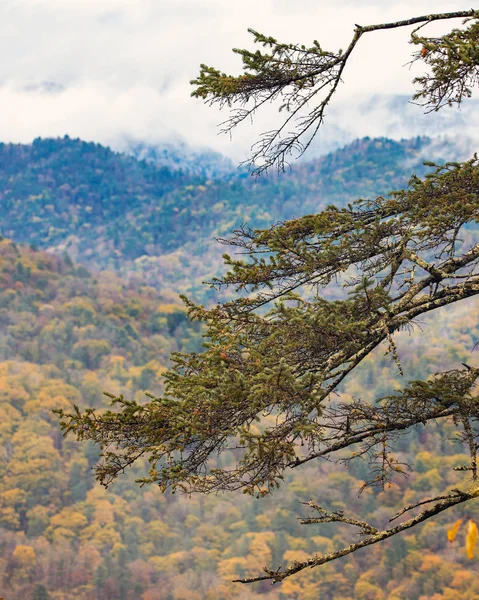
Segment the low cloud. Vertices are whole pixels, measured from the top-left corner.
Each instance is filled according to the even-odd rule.
[[[287,0],[244,0],[241,4],[210,0],[5,0],[0,28],[0,50],[4,59],[0,67],[0,141],[28,142],[37,137],[69,135],[120,147],[123,139],[132,138],[154,143],[179,138],[195,145],[211,147],[238,160],[245,158],[257,133],[274,125],[277,116],[273,107],[250,128],[247,124],[232,137],[218,136],[217,124],[228,116],[190,97],[191,87],[188,82],[196,75],[201,61],[226,71],[239,72],[239,58],[231,53],[231,46],[251,46],[248,25],[285,41],[311,41],[316,38],[327,48],[336,49],[347,45],[356,22],[364,24],[398,19],[433,11],[468,9],[466,2],[439,2],[426,0],[382,3],[339,0],[291,2]],[[351,136],[388,135],[396,138],[425,133],[428,127],[409,115],[401,121],[388,96],[413,93],[411,80],[416,72],[400,67],[407,62],[411,51],[406,30],[364,36],[344,74],[345,84],[328,116],[328,124],[316,147],[318,153]],[[438,32],[444,25],[435,25]]]

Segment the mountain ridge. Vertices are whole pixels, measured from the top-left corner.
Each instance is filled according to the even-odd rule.
[[[6,237],[44,249],[64,250],[73,246],[77,260],[101,268],[117,268],[119,263],[131,261],[143,256],[159,256],[176,250],[194,239],[199,241],[226,234],[242,223],[255,227],[267,227],[276,221],[299,216],[307,212],[314,212],[332,201],[343,205],[365,194],[383,194],[406,183],[412,166],[418,175],[424,172],[420,157],[430,141],[427,137],[396,142],[392,140],[364,138],[324,157],[299,164],[281,176],[271,175],[254,180],[241,172],[226,179],[207,179],[112,151],[107,147],[66,137],[57,139],[37,139],[30,145],[0,143],[0,208],[3,219],[0,231]]]

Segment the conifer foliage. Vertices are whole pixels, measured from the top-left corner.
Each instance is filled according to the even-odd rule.
[[[418,317],[479,294],[479,247],[477,236],[479,217],[479,159],[475,156],[466,162],[434,165],[424,178],[412,177],[408,188],[370,200],[361,199],[344,208],[328,207],[322,212],[277,224],[266,230],[241,229],[223,243],[236,253],[224,256],[227,273],[211,285],[234,289],[233,298],[208,309],[186,300],[190,317],[204,324],[207,341],[203,353],[176,353],[166,379],[166,394],[143,403],[112,396],[113,410],[99,413],[92,409],[61,414],[63,431],[99,443],[104,455],[96,470],[98,479],[106,486],[140,457],[147,456],[152,469],[140,483],[157,483],[161,488],[202,493],[239,490],[262,497],[278,488],[287,472],[315,459],[369,462],[371,478],[364,484],[386,486],[407,468],[394,455],[394,442],[415,425],[453,420],[471,460],[455,469],[465,472],[463,487],[406,507],[391,518],[391,522],[420,507],[415,516],[382,530],[356,516],[324,510],[315,500],[307,503],[314,515],[301,521],[305,524],[338,522],[352,525],[362,536],[347,547],[274,569],[265,568],[265,574],[240,580],[246,582],[268,579],[276,583],[308,567],[315,567],[393,536],[452,507],[478,497],[477,450],[479,403],[477,388],[479,368],[466,364],[423,381],[412,381],[399,390],[370,402],[360,398],[341,400],[341,384],[372,351],[381,346],[402,371],[393,335],[405,328],[416,334]],[[232,114],[231,128],[271,99],[280,98],[288,116],[277,132],[267,134],[254,149],[251,165],[256,172],[275,165],[282,169],[293,148],[305,149],[304,134],[315,134],[342,75],[344,65],[363,34],[377,30],[418,25],[410,41],[420,47],[413,60],[424,60],[432,69],[416,82],[420,86],[415,98],[434,111],[469,96],[478,76],[479,10],[416,17],[395,23],[357,27],[347,52],[326,52],[316,41],[311,48],[281,43],[253,31],[256,41],[271,49],[270,54],[240,50],[246,74],[233,78],[203,64],[194,95],[212,102],[244,106]],[[465,17],[463,27],[439,38],[419,37],[418,30],[432,21]],[[477,526],[469,525],[467,552],[472,555],[477,536]],[[299,112],[316,101],[305,117]],[[293,123],[297,129],[282,136]]]

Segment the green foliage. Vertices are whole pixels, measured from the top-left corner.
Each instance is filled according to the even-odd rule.
[[[208,341],[202,353],[174,354],[174,368],[166,374],[166,394],[142,405],[119,397],[114,400],[121,412],[62,413],[64,430],[76,432],[79,439],[92,439],[104,449],[104,462],[97,467],[97,479],[107,485],[138,456],[148,455],[151,466],[150,476],[141,481],[190,492],[243,489],[247,493],[263,495],[278,487],[287,469],[361,440],[383,466],[372,480],[385,483],[391,471],[402,470],[395,460],[388,460],[373,447],[386,443],[388,431],[400,432],[412,424],[462,413],[464,401],[472,419],[476,416],[472,391],[478,371],[454,373],[405,388],[402,396],[386,397],[376,402],[384,408],[359,402],[349,406],[340,405],[329,413],[327,398],[347,376],[379,343],[387,342],[391,356],[400,364],[392,334],[410,325],[421,314],[479,293],[475,271],[479,258],[477,243],[462,234],[464,226],[479,222],[479,163],[474,159],[463,164],[446,164],[421,179],[413,176],[409,188],[372,201],[359,201],[341,210],[331,205],[323,212],[280,224],[268,230],[240,231],[229,243],[246,251],[247,260],[224,258],[230,270],[218,283],[246,293],[208,310],[187,301],[190,317],[206,324]],[[238,444],[243,450],[232,468],[212,467],[216,453],[227,453]],[[349,293],[331,301],[322,296],[322,290],[342,279]],[[258,429],[258,425],[269,415],[275,415],[276,425]],[[253,311],[275,301],[276,305],[263,315]],[[310,295],[297,294],[300,287],[310,287]],[[432,251],[437,262],[429,263]],[[439,407],[429,401],[436,397]],[[458,386],[460,395],[451,393]]]
[[[271,81],[281,82],[275,95],[279,95],[282,86],[291,85],[299,89],[314,87],[314,79],[321,71],[334,65],[339,65],[340,61],[333,53],[323,50],[316,39],[310,49],[303,45],[279,43],[275,38],[264,35],[252,29],[247,30],[253,37],[254,42],[270,49],[270,54],[259,50],[252,52],[245,49],[233,49],[233,52],[241,56],[244,73],[238,76],[229,76],[212,67],[202,64],[198,78],[189,82],[197,88],[190,95],[207,100],[221,99],[227,102],[236,101],[240,98],[242,102],[246,102],[253,96],[259,92],[265,92],[270,100],[271,91]]]
[[[96,278],[78,274],[78,267],[57,257],[15,246],[5,238],[0,244],[0,269],[3,287],[0,291],[0,314],[7,336],[0,339],[0,355],[4,360],[16,355],[27,361],[53,364],[72,373],[83,368],[88,370],[105,369],[124,383],[129,381],[134,391],[148,388],[140,386],[157,378],[159,364],[166,365],[170,353],[179,348],[170,336],[175,331],[179,340],[189,336],[199,329],[188,322],[185,310],[181,304],[162,300],[156,291],[144,285],[134,288],[106,271]],[[30,272],[28,280],[22,283],[16,276],[20,264],[22,272]],[[98,397],[95,383],[87,395],[93,398]],[[39,289],[38,281],[45,282]],[[150,336],[146,343],[145,336]]]
[[[413,32],[411,42],[416,45],[420,45],[421,49],[415,56],[416,60],[421,59],[431,67],[431,72],[414,80],[420,87],[419,91],[414,95],[414,100],[424,100],[423,106],[431,110],[438,110],[445,105],[460,104],[464,98],[471,97],[473,88],[479,83],[479,23],[474,19],[466,29],[454,29],[450,32],[440,37],[424,37]]]
[[[225,180],[206,180],[161,169],[152,164],[119,154],[99,145],[66,139],[37,139],[30,145],[0,144],[0,206],[2,217],[1,231],[6,237],[44,249],[67,250],[71,256],[93,268],[106,268],[131,276],[132,269],[157,288],[188,289],[195,281],[198,294],[203,280],[219,271],[221,260],[219,252],[214,250],[211,238],[222,236],[245,223],[253,227],[265,227],[275,221],[314,211],[330,202],[344,203],[362,195],[381,194],[403,186],[409,176],[411,166],[405,167],[404,161],[410,162],[418,175],[425,173],[420,157],[431,140],[422,138],[399,142],[385,139],[363,139],[325,157],[297,167],[280,180],[276,176],[253,182],[241,172]],[[25,284],[30,276],[28,266],[20,263],[14,277]],[[211,253],[211,267],[203,259],[205,252]],[[41,289],[42,279],[38,277],[35,284]],[[85,269],[76,272],[87,277]]]
[[[301,156],[309,147],[326,117],[326,111],[340,84],[347,61],[364,35],[377,31],[394,29],[421,23],[412,33],[412,42],[422,44],[422,50],[415,55],[413,60],[423,60],[432,67],[432,74],[413,80],[421,86],[414,98],[425,99],[425,105],[437,110],[445,104],[461,103],[462,99],[471,95],[471,88],[478,82],[477,29],[478,10],[471,10],[431,14],[395,22],[364,26],[356,24],[352,38],[346,50],[326,50],[315,40],[311,46],[279,42],[252,29],[247,30],[253,35],[253,43],[266,47],[268,51],[240,49],[232,50],[242,58],[243,74],[235,76],[228,75],[213,67],[201,63],[199,76],[190,82],[196,88],[191,95],[207,102],[231,109],[229,118],[222,122],[222,132],[231,133],[233,129],[245,121],[250,120],[266,105],[277,102],[279,112],[286,113],[278,128],[266,131],[251,147],[251,158],[246,161],[253,173],[260,174],[274,166],[283,172],[291,157]],[[430,22],[461,17],[473,23],[465,31],[456,29],[441,38],[421,38],[416,32]]]
[[[50,600],[50,596],[48,593],[47,589],[42,585],[37,585],[35,588],[33,596],[33,600]]]

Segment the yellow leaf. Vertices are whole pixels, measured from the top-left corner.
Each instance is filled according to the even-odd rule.
[[[453,542],[455,539],[457,535],[460,526],[462,522],[462,519],[459,519],[454,525],[454,526],[447,531],[447,535],[449,542]]]
[[[478,530],[477,526],[473,520],[469,520],[468,525],[468,530],[466,540],[466,552],[469,559],[474,559],[474,550],[477,542],[478,536]]]

